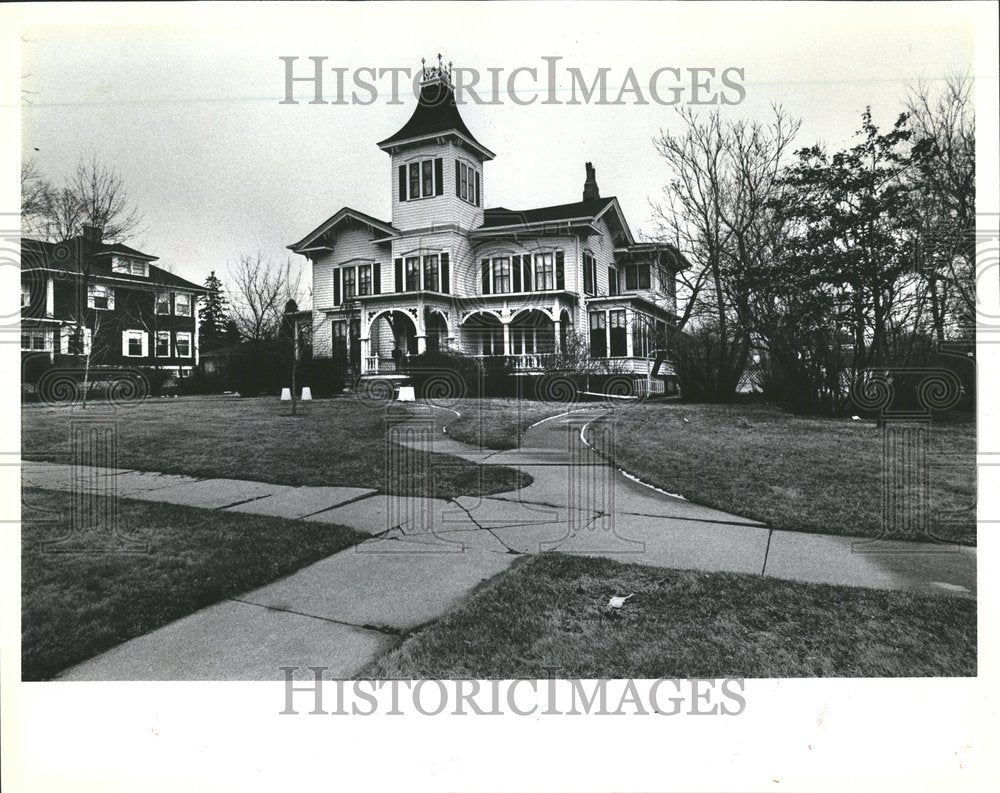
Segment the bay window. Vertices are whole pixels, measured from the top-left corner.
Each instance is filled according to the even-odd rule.
[[[439,284],[439,259],[438,255],[426,255],[423,260],[423,289],[427,291],[440,291]]]
[[[420,291],[420,257],[407,257],[405,260],[405,272],[404,291]]]
[[[625,288],[629,291],[651,289],[650,269],[649,264],[627,264],[625,267]]]
[[[348,300],[354,297],[356,293],[356,273],[355,268],[351,267],[343,269],[343,299]]]
[[[534,254],[534,277],[535,287],[537,291],[553,290],[555,286],[554,258],[552,253]]]
[[[372,294],[372,265],[363,265],[358,267],[358,295],[367,295]]]
[[[625,316],[625,310],[610,310],[609,317],[610,357],[623,357],[627,355],[627,342]]]
[[[607,356],[606,317],[605,311],[591,313],[589,317],[590,323],[590,356],[593,358],[603,358]]]

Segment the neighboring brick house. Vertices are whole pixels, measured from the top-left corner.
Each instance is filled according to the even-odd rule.
[[[80,362],[89,352],[92,367],[158,368],[183,378],[192,374],[198,362],[197,298],[207,290],[152,264],[157,258],[122,244],[102,243],[99,229],[85,227],[82,235],[59,244],[23,238],[21,249],[21,356],[47,355],[50,361]]]
[[[504,357],[520,373],[543,373],[557,367],[571,345],[599,367],[645,379],[659,392],[676,384],[674,372],[661,353],[676,316],[675,274],[689,265],[671,245],[636,242],[616,198],[599,195],[594,168],[587,162],[582,201],[525,210],[486,207],[485,164],[496,156],[471,133],[459,114],[449,66],[439,65],[423,69],[420,98],[409,122],[377,145],[391,157],[391,224],[346,206],[289,248],[311,260],[313,276],[313,355],[345,357],[362,376],[393,376],[402,357],[444,347],[479,357]]]

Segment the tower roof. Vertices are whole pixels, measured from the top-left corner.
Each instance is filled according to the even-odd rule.
[[[479,142],[468,128],[459,112],[451,79],[451,63],[445,67],[438,55],[438,66],[424,67],[422,71],[421,90],[417,105],[409,120],[394,134],[378,143],[383,150],[393,146],[447,134],[454,134],[478,151],[487,160],[495,158],[495,154]]]

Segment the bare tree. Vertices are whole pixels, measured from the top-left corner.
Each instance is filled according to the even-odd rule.
[[[774,107],[771,122],[724,121],[717,110],[704,119],[688,109],[679,111],[680,131],[662,132],[653,144],[670,169],[673,178],[664,190],[664,204],[654,207],[659,238],[676,246],[695,266],[693,273],[681,275],[678,296],[684,302],[677,328],[696,325],[713,348],[712,366],[703,373],[711,381],[704,390],[708,398],[727,399],[733,397],[745,367],[753,338],[754,320],[752,309],[753,274],[771,254],[778,222],[771,203],[780,191],[780,173],[801,122],[790,118],[781,107]]]
[[[123,179],[114,169],[99,163],[95,157],[88,161],[82,159],[71,178],[61,187],[56,187],[41,177],[32,161],[22,168],[22,225],[26,233],[34,234],[52,242],[66,241],[81,234],[83,226],[87,225],[102,229],[102,239],[113,242],[121,242],[134,236],[140,229],[142,218],[129,196]]]
[[[921,233],[917,265],[926,282],[934,331],[939,341],[944,339],[946,326],[957,324],[956,314],[964,314],[967,321],[975,314],[975,114],[973,104],[973,81],[967,73],[947,77],[941,89],[935,90],[923,80],[910,89],[907,104],[914,136],[914,158],[918,165],[915,176],[920,195],[917,212],[920,216]]]
[[[285,304],[290,300],[298,301],[302,292],[301,281],[303,272],[288,259],[283,265],[276,265],[267,260],[260,251],[252,254],[243,254],[236,263],[229,266],[230,300],[233,316],[242,337],[248,341],[258,343],[274,339],[280,330]]]

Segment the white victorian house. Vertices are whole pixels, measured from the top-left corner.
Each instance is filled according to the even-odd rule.
[[[377,145],[391,157],[391,223],[345,206],[289,248],[311,259],[313,284],[313,355],[340,357],[361,376],[391,376],[401,370],[407,356],[444,348],[474,357],[506,356],[516,372],[543,373],[571,349],[609,372],[630,373],[660,392],[675,373],[659,351],[675,316],[675,273],[687,264],[672,246],[635,241],[616,198],[600,196],[592,164],[588,163],[581,201],[529,209],[485,208],[488,189],[485,165],[496,157],[465,125],[455,101],[450,64],[423,69],[420,98],[409,121]]]

